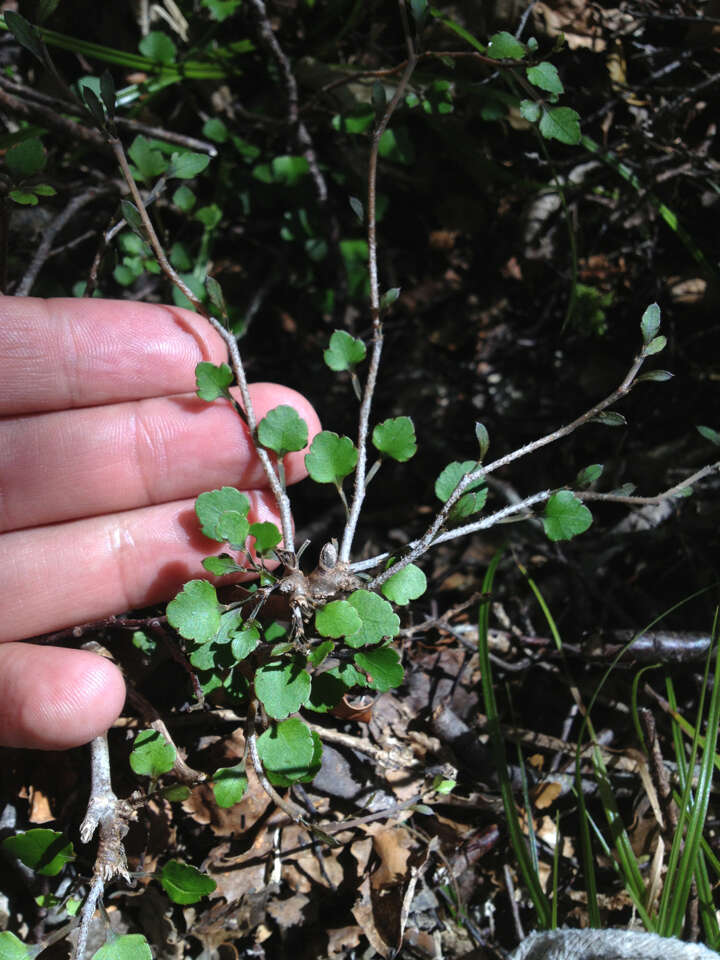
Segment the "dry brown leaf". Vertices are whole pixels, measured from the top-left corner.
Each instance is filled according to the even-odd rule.
[[[267,912],[275,921],[281,929],[286,930],[296,926],[302,926],[307,922],[304,913],[306,906],[311,902],[310,898],[301,893],[297,893],[285,900],[275,899],[268,904]]]

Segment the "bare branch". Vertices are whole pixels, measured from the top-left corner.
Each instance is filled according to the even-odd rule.
[[[390,102],[373,132],[368,168],[367,236],[368,240],[368,264],[370,283],[370,302],[373,332],[373,346],[359,416],[357,449],[358,457],[354,478],[353,497],[349,515],[344,531],[339,556],[341,562],[348,562],[357,525],[365,496],[367,461],[367,438],[371,405],[376,384],[383,343],[383,335],[380,317],[380,299],[378,277],[376,225],[376,186],[378,153],[380,140],[390,120],[404,93],[417,62],[415,51],[407,20],[404,0],[399,0],[400,10],[409,56],[401,79]]]
[[[573,492],[575,496],[584,501],[601,501],[640,506],[645,505],[656,505],[668,499],[683,496],[682,492],[703,478],[715,472],[720,471],[720,460],[700,469],[684,480],[679,482],[666,490],[653,496],[620,495],[616,494],[582,490]]]

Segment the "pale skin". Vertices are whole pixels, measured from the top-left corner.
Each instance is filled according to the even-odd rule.
[[[225,400],[207,404],[194,396],[196,363],[226,361],[226,348],[218,334],[200,316],[177,308],[118,301],[0,297],[0,745],[60,750],[85,743],[111,726],[123,707],[126,689],[119,669],[107,659],[86,651],[29,644],[21,640],[170,599],[187,579],[209,576],[201,565],[202,558],[223,548],[200,534],[193,510],[195,495],[227,484],[248,492],[251,502],[250,521],[281,521],[243,422]],[[307,422],[311,438],[321,428],[313,408],[299,393],[276,384],[259,383],[250,387],[257,418],[279,404],[291,404]],[[305,477],[303,451],[284,459],[288,483]]]

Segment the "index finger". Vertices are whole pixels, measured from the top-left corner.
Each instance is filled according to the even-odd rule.
[[[0,298],[0,415],[62,410],[195,391],[194,369],[201,360],[220,364],[228,357],[222,339],[201,316],[180,308],[127,301],[61,298],[49,299],[4,297]]]

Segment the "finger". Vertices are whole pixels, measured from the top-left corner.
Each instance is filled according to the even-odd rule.
[[[91,652],[35,646],[29,644],[9,643],[0,647],[0,745],[41,749],[63,750],[86,743],[109,728],[122,710],[125,697],[125,687],[120,671],[108,660]]]
[[[266,487],[268,482],[255,450],[247,427],[227,401],[207,403],[190,394],[58,412],[8,418],[0,422],[0,532],[180,500],[226,484],[248,489]],[[283,404],[292,405],[308,423],[310,438],[321,428],[312,406],[297,392],[274,384],[256,384],[250,390],[258,420],[271,408]],[[289,484],[305,477],[304,451],[288,454],[284,461]]]
[[[126,301],[108,301],[96,299],[52,299],[0,297],[0,364],[4,372],[0,384],[0,414],[58,410],[194,391],[194,367],[201,361],[220,363],[228,358],[223,340],[201,316],[179,308]]]
[[[192,499],[120,513],[3,534],[0,538],[0,595],[3,599],[3,615],[0,619],[0,642],[29,637],[156,603],[173,596],[186,580],[198,577],[212,579],[200,564],[204,557],[222,552],[222,545],[201,535]],[[249,522],[270,521],[280,526],[276,505],[270,493],[250,490]]]

